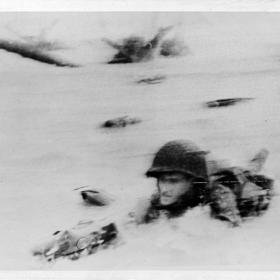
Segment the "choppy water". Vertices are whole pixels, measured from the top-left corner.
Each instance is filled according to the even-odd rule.
[[[0,197],[1,245],[1,269],[98,269],[187,268],[193,266],[278,266],[279,236],[279,216],[278,195],[274,200],[270,210],[262,217],[249,221],[239,228],[233,229],[223,223],[209,219],[209,209],[194,209],[181,218],[170,221],[163,220],[153,225],[134,226],[124,227],[123,222],[140,197],[147,196],[154,190],[154,181],[143,177],[154,152],[166,141],[181,138],[191,139],[202,147],[211,151],[214,158],[226,159],[233,164],[244,164],[258,149],[265,147],[271,152],[265,171],[278,179],[279,141],[280,63],[279,15],[275,14],[214,14],[193,13],[174,15],[169,14],[107,15],[66,16],[49,15],[43,23],[39,16],[21,17],[11,15],[5,19],[14,28],[25,34],[37,34],[41,27],[58,19],[49,36],[67,43],[72,48],[56,52],[59,56],[74,62],[81,62],[85,66],[77,69],[61,69],[32,61],[1,51],[0,140],[0,153],[1,157],[0,180],[2,193]],[[34,260],[31,254],[31,248],[43,239],[47,239],[52,232],[72,226],[80,219],[98,219],[105,216],[110,220],[117,220],[123,234],[122,244],[111,250],[107,250],[75,262],[63,260],[52,266],[46,266]],[[191,51],[188,56],[168,59],[161,58],[145,63],[126,65],[107,65],[103,63],[114,53],[98,39],[104,36],[117,38],[139,32],[148,38],[160,26],[175,23],[175,35],[184,38]],[[97,209],[83,205],[77,192],[72,189],[86,185],[102,188],[116,197],[115,203],[104,209]],[[142,118],[143,122],[124,129],[109,131],[98,128],[104,120],[124,115]],[[254,97],[253,101],[226,108],[207,109],[203,103],[217,98]],[[156,75],[167,76],[162,83],[151,85],[136,84],[136,80]],[[2,19],[2,37],[12,37],[11,32],[4,28],[4,19]],[[77,18],[82,20],[73,24]]]

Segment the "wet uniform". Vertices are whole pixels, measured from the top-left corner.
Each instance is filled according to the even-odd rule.
[[[233,169],[222,170],[218,173],[214,174],[209,185],[209,194],[207,199],[211,209],[212,216],[221,219],[230,221],[234,224],[238,224],[243,218],[254,216],[258,216],[268,209],[272,195],[273,180],[265,176],[251,173],[251,172],[242,170],[238,168],[231,168]]]
[[[180,216],[188,209],[201,205],[209,205],[211,210],[211,216],[218,219],[228,221],[234,225],[238,225],[244,218],[261,215],[269,206],[272,195],[273,180],[262,175],[252,174],[251,172],[237,168],[228,169],[222,170],[212,175],[208,184],[205,188],[198,188],[199,191],[191,197],[187,196],[183,197],[177,202],[171,205],[165,206],[161,206],[159,202],[159,198],[156,194],[152,197],[150,206],[147,211],[143,219],[143,222],[150,222],[156,219],[162,214],[170,218]]]

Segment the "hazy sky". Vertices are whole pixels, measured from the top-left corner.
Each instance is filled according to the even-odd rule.
[[[167,13],[145,12],[117,12],[67,13],[22,13],[1,13],[0,20],[0,38],[15,38],[19,35],[30,36],[34,36],[39,35],[44,29],[47,38],[51,38],[69,40],[92,39],[108,36],[115,38],[134,34],[151,37],[161,26],[174,25],[177,33],[190,35],[195,34],[214,26],[216,31],[243,33],[253,29],[249,27],[258,26],[257,31],[266,34],[278,32],[279,13],[213,13],[187,12],[181,13],[171,12]]]

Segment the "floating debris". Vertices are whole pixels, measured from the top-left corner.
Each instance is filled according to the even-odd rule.
[[[141,79],[137,81],[137,83],[142,84],[142,83],[151,84],[158,84],[162,82],[162,81],[166,79],[166,77],[161,75],[157,75],[159,76],[153,76],[155,77]]]
[[[86,203],[97,206],[104,206],[109,205],[112,200],[112,198],[107,194],[103,192],[102,194],[100,191],[99,191],[92,189],[87,189],[89,190],[84,190],[80,192],[83,199]]]
[[[39,49],[37,46],[35,47],[29,44],[3,40],[0,40],[0,49],[2,49],[8,52],[16,53],[17,54],[23,57],[35,60],[44,63],[50,64],[61,67],[77,67],[79,66],[72,63],[62,61],[50,55],[46,52]]]
[[[59,258],[66,258],[70,260],[77,260],[81,257],[90,255],[96,252],[101,249],[105,249],[117,242],[118,233],[118,229],[114,223],[110,223],[100,228],[96,228],[92,223],[80,223],[76,226],[70,229],[71,230],[56,231],[53,235],[50,241],[45,244],[40,245],[32,250],[33,256],[37,256],[44,260],[48,262],[53,262]]]
[[[118,52],[108,64],[125,63],[131,63],[150,60],[153,56],[162,39],[165,35],[172,27],[170,26],[165,28],[160,28],[158,32],[154,38],[148,42],[144,40],[144,38],[137,36],[133,36],[125,39],[120,43],[114,42],[108,39],[103,39],[107,44],[117,50]]]
[[[214,107],[220,107],[233,105],[239,102],[247,101],[255,99],[253,98],[229,98],[227,99],[219,99],[212,101],[206,103],[207,106],[211,108]]]
[[[128,125],[131,125],[136,124],[141,122],[141,120],[137,118],[130,118],[127,116],[122,116],[124,117],[114,118],[116,119],[107,120],[102,126],[102,127],[107,128],[115,128],[124,127]]]

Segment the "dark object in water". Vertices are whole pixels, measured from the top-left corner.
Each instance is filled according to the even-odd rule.
[[[115,241],[117,240],[118,234],[118,229],[114,223],[110,223],[97,230],[92,231],[88,234],[80,233],[74,230],[70,231],[57,231],[56,234],[57,237],[44,248],[34,250],[33,253],[34,256],[40,256],[49,262],[53,261],[61,257],[67,258],[71,260],[76,260],[83,256],[92,254],[97,252],[98,249],[105,249]]]
[[[112,60],[107,63],[110,64],[119,64],[119,63],[123,64],[127,63],[131,63],[133,62],[132,58],[131,58],[127,56],[125,56],[121,53],[117,53]]]
[[[213,107],[220,107],[233,105],[238,102],[249,101],[249,100],[253,100],[255,98],[231,98],[227,99],[219,99],[212,101],[206,103],[208,107],[212,108]]]
[[[151,78],[146,78],[138,80],[137,83],[141,84],[140,83],[152,84],[156,84],[160,83],[167,77],[163,76],[158,75],[160,76],[155,76]]]
[[[59,60],[55,58],[47,53],[37,48],[25,43],[12,42],[4,40],[0,40],[0,49],[2,49],[9,52],[15,53],[22,56],[23,57],[28,58],[44,63],[55,65],[61,67],[78,67],[78,65],[77,65]]]
[[[158,32],[155,37],[151,40],[146,42],[142,37],[134,36],[124,39],[122,43],[117,43],[112,41],[108,39],[103,39],[107,44],[117,50],[118,52],[108,64],[125,63],[131,63],[150,60],[153,56],[159,44],[164,36],[172,27],[169,27],[164,28],[160,28]]]
[[[102,127],[107,128],[113,128],[124,127],[128,125],[136,124],[141,122],[141,120],[137,118],[130,118],[127,116],[123,116],[125,117],[121,117],[106,121],[102,126]]]
[[[93,190],[83,190],[85,191],[81,191],[81,195],[84,201],[89,204],[99,206],[105,206],[109,204],[111,200],[109,197],[104,194],[100,193],[99,191]]]
[[[174,38],[172,39],[167,39],[162,42],[160,48],[160,55],[165,56],[176,56],[183,55],[188,51],[188,47],[185,45],[183,41],[180,41]]]

